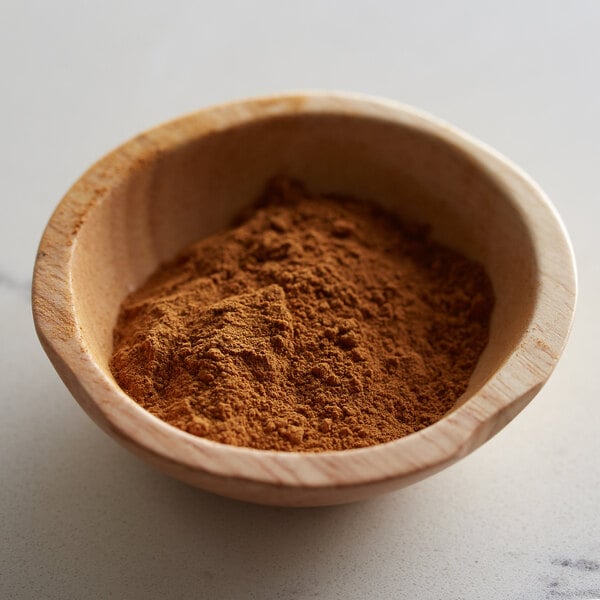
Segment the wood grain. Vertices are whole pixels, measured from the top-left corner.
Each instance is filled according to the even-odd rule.
[[[70,391],[97,424],[137,455],[172,476],[199,487],[234,498],[274,505],[309,506],[351,502],[416,482],[467,455],[507,424],[537,394],[557,363],[570,330],[576,298],[575,260],[563,225],[545,195],[529,177],[497,153],[454,128],[416,110],[388,101],[350,94],[303,93],[248,100],[213,107],[162,125],[129,141],[93,165],[68,192],[52,216],[41,241],[35,267],[32,296],[35,325],[43,347]],[[492,321],[490,341],[465,392],[452,412],[431,427],[393,442],[364,449],[314,454],[273,452],[226,446],[186,434],[152,416],[127,397],[114,381],[108,365],[112,347],[112,330],[121,300],[183,246],[226,226],[233,215],[256,197],[268,178],[281,172],[300,178],[314,190],[340,192],[375,200],[409,218],[430,223],[434,237],[485,263],[498,299]]]

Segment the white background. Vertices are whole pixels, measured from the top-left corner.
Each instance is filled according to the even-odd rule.
[[[2,312],[0,362],[0,598],[288,598],[501,599],[600,598],[600,442],[599,327],[600,2],[596,0],[369,2],[343,1],[95,2],[19,2],[0,1],[0,308]],[[401,100],[434,113],[487,142],[525,168],[549,194],[565,221],[576,251],[580,280],[578,313],[569,346],[555,374],[533,403],[506,429],[476,453],[438,475],[408,489],[357,505],[311,510],[270,509],[225,500],[188,487],[154,472],[106,437],[79,408],[59,380],[35,339],[30,315],[29,287],[36,246],[52,210],[72,182],[98,157],[141,130],[186,111],[233,98],[301,88],[348,89]]]

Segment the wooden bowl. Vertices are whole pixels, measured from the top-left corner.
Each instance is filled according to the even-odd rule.
[[[572,250],[560,219],[540,188],[529,177],[491,149],[446,124],[409,107],[374,98],[340,93],[302,93],[235,102],[203,110],[143,133],[101,159],[76,182],[55,210],[41,241],[33,280],[33,311],[36,328],[43,347],[71,393],[98,425],[137,455],[168,474],[206,490],[239,499],[273,505],[308,506],[351,502],[408,485],[436,472],[471,452],[505,426],[538,392],[556,365],[569,332],[576,298],[576,278]],[[195,437],[171,426],[142,409],[119,388],[109,369],[113,330],[121,301],[164,261],[174,256],[183,246],[224,227],[241,208],[255,198],[270,177],[281,172],[299,178],[315,191],[333,191],[374,199],[408,218],[430,223],[435,238],[484,263],[493,282],[496,298],[489,344],[480,359],[467,390],[452,411],[433,426],[392,442],[363,449],[318,453],[290,453],[234,447]]]

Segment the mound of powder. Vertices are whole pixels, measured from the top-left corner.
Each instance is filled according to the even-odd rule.
[[[372,203],[347,197],[310,194],[300,183],[282,178],[272,181],[258,202],[230,229],[200,241],[185,249],[174,261],[161,267],[143,286],[124,301],[114,334],[113,375],[126,393],[148,411],[182,430],[217,442],[262,449],[294,451],[342,450],[387,442],[424,428],[442,417],[465,390],[474,367],[487,342],[494,293],[483,267],[428,239],[426,228],[405,224]]]

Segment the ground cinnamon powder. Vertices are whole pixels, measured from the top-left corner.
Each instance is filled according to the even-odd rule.
[[[165,265],[124,301],[114,334],[114,354],[110,365],[117,381],[130,396],[154,415],[192,434],[227,444],[290,451],[342,450],[387,442],[428,426],[442,417],[462,394],[487,339],[494,294],[483,267],[428,239],[426,229],[408,225],[369,202],[310,193],[299,183],[281,178],[270,183],[260,201],[238,221],[235,227],[190,246],[174,261]]]

